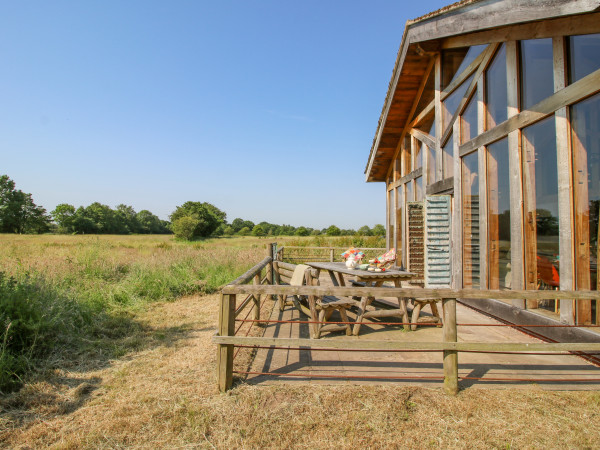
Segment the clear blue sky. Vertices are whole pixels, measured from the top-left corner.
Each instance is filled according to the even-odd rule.
[[[230,221],[237,218],[322,228],[334,223],[345,228],[385,222],[385,199],[383,183],[365,183],[363,173],[406,21],[439,8],[450,2],[423,0],[418,2],[373,0],[369,1],[268,1],[34,0],[0,0],[0,173],[9,175],[23,191],[32,193],[35,202],[50,211],[60,202],[78,206],[98,201],[113,207],[120,203],[151,211],[164,219],[183,201],[208,201],[226,212]]]

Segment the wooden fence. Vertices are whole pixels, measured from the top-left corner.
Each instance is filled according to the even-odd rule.
[[[544,291],[522,290],[457,290],[451,289],[342,287],[294,286],[275,284],[280,278],[275,262],[280,256],[275,250],[274,244],[268,244],[267,256],[257,265],[222,289],[218,331],[213,338],[218,348],[218,383],[220,391],[225,391],[231,387],[233,378],[233,364],[234,346],[264,346],[341,349],[374,350],[406,350],[443,351],[444,386],[447,393],[455,395],[458,391],[458,353],[462,351],[489,352],[505,351],[516,352],[600,352],[600,343],[531,343],[509,342],[457,342],[456,299],[475,299],[483,302],[489,299],[507,299],[544,300],[550,295],[553,299],[584,300],[600,300],[600,291]],[[295,338],[244,337],[235,335],[235,320],[242,310],[250,305],[254,308],[254,319],[260,321],[260,298],[264,295],[275,297],[296,295],[311,296],[339,296],[406,297],[418,299],[441,299],[443,308],[443,342],[411,342],[384,340],[342,340]],[[526,325],[515,325],[526,329]],[[288,273],[282,275],[288,279]],[[244,299],[238,304],[238,298]],[[265,275],[260,277],[264,269]]]
[[[307,261],[318,262],[327,262],[342,261],[341,254],[349,247],[325,247],[303,246],[286,246],[277,248],[276,259],[280,261],[284,261],[290,263],[302,263]],[[385,252],[386,248],[357,247],[358,250],[365,252],[365,261],[373,258]]]

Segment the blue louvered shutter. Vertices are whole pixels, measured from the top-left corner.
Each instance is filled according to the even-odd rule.
[[[425,206],[425,287],[431,288],[442,287],[449,288],[451,285],[451,199],[449,195],[432,195],[426,197]]]

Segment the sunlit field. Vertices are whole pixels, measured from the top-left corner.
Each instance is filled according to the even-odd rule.
[[[468,389],[451,398],[440,390],[416,387],[304,384],[269,386],[252,386],[239,382],[226,394],[219,393],[216,386],[216,347],[210,340],[216,329],[220,287],[264,258],[266,242],[315,245],[313,238],[224,238],[188,243],[176,241],[170,236],[30,236],[0,235],[0,279],[2,388],[0,396],[0,445],[7,448],[305,448],[362,447],[381,448],[516,448],[599,447],[597,430],[600,425],[600,392],[547,392],[535,387],[500,390]],[[349,241],[324,239],[319,245],[345,246]]]

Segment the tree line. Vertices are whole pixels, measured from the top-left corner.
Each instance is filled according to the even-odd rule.
[[[0,233],[37,233],[54,232],[76,234],[163,234],[174,233],[176,237],[188,240],[213,236],[297,236],[322,235],[335,236],[372,235],[381,236],[385,235],[385,228],[379,224],[371,228],[366,225],[357,230],[340,228],[334,225],[321,229],[302,226],[282,225],[265,222],[256,223],[238,217],[228,224],[226,213],[210,203],[189,201],[177,207],[169,217],[170,221],[162,220],[148,210],[136,212],[133,207],[123,204],[118,205],[115,209],[95,201],[87,207],[82,206],[78,207],[65,203],[57,205],[55,209],[49,213],[42,207],[35,204],[31,195],[15,188],[15,182],[3,174],[0,178]]]

